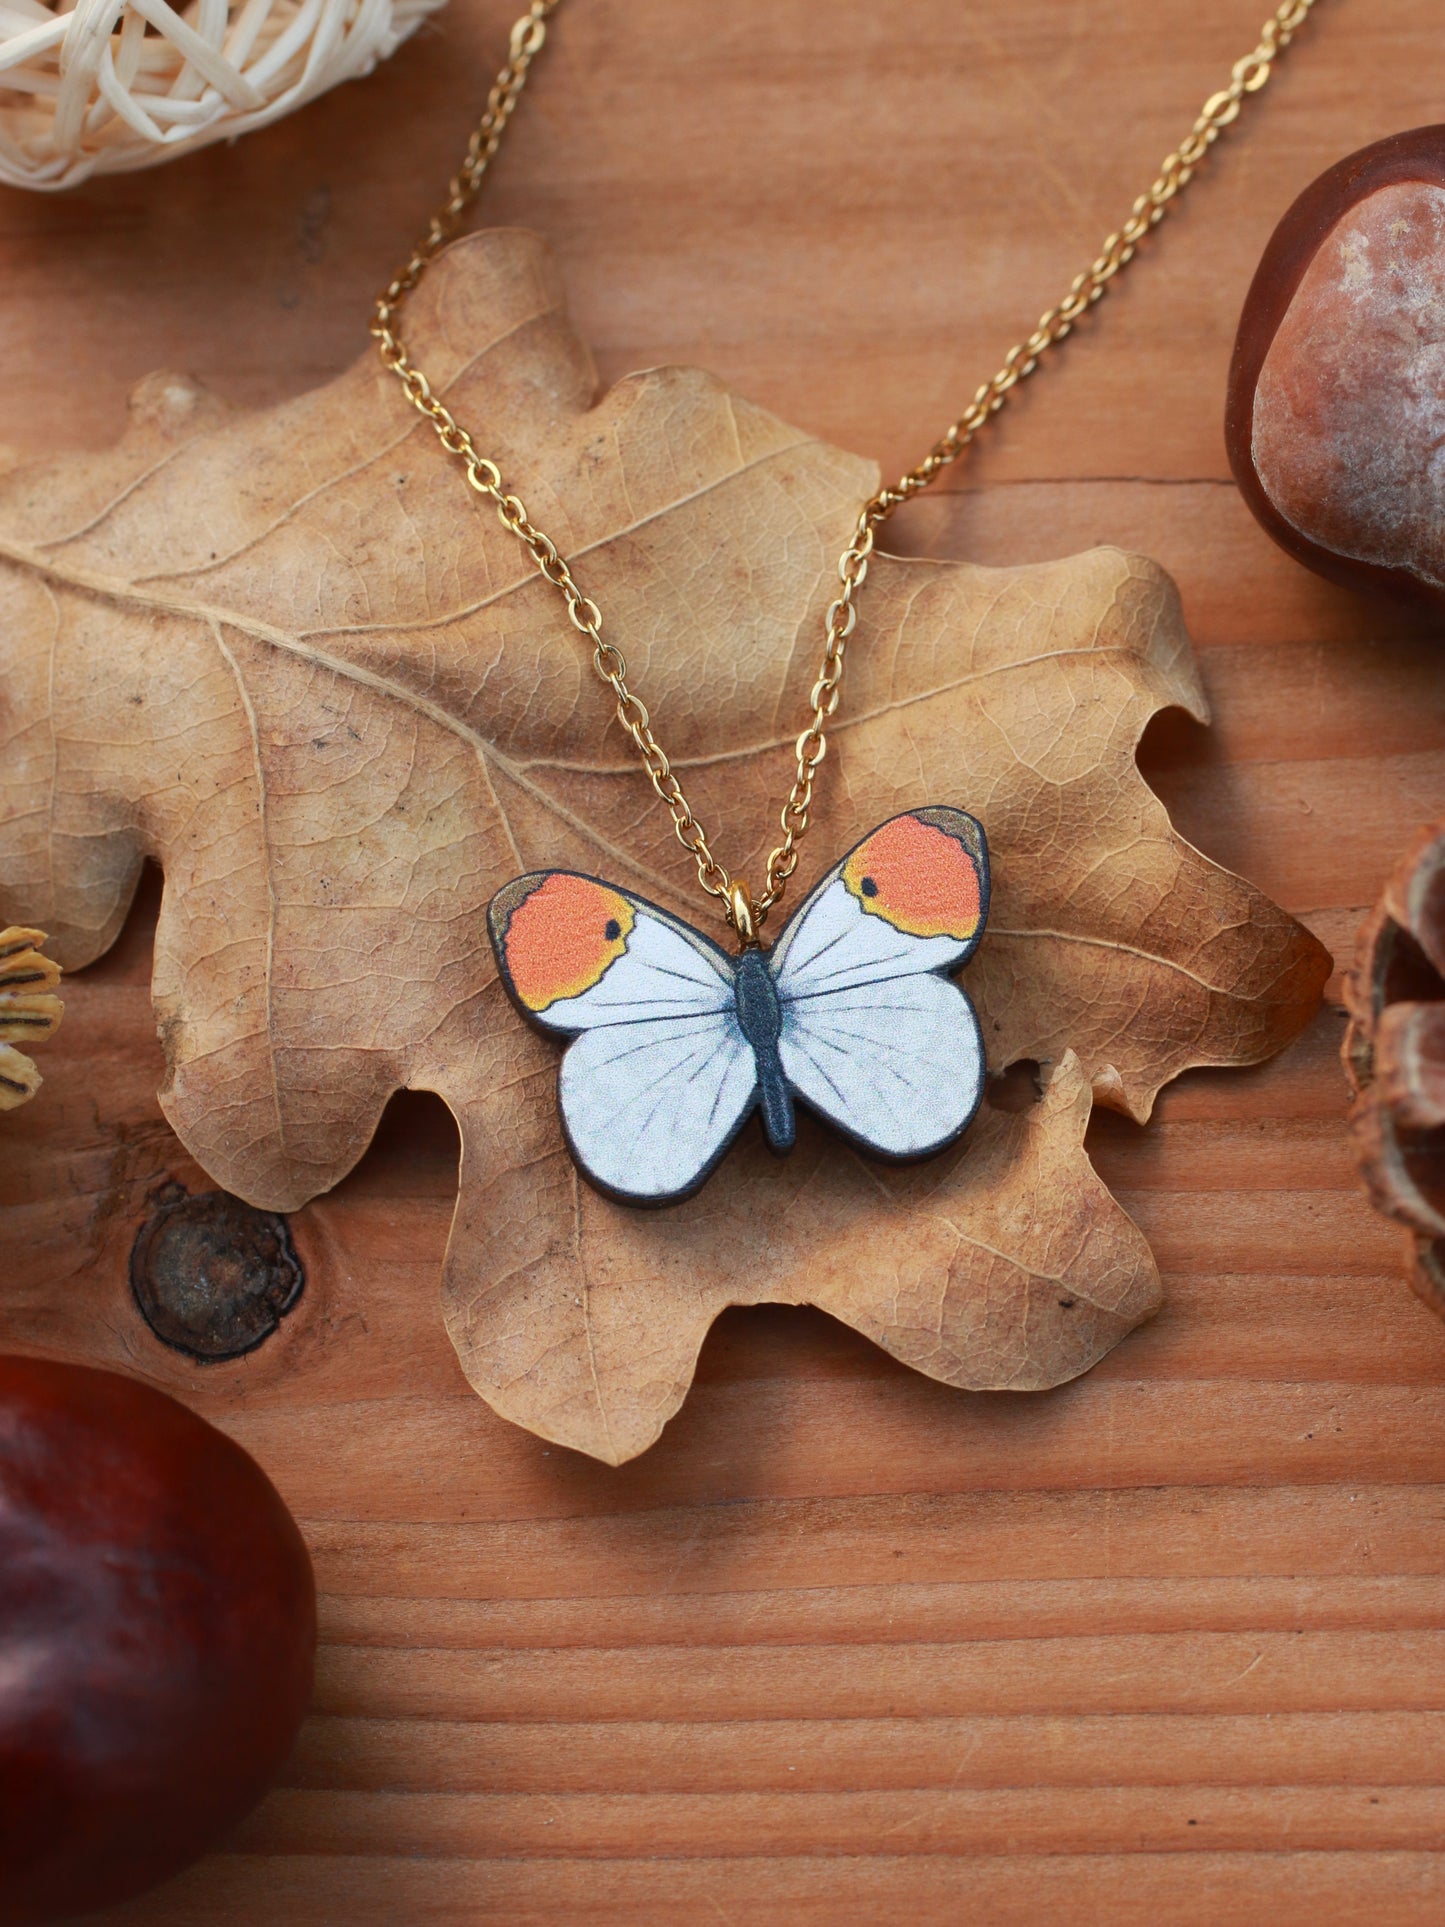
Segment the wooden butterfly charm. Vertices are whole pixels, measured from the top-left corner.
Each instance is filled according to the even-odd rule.
[[[987,850],[981,825],[960,809],[929,807],[899,815],[873,831],[825,876],[786,923],[772,949],[747,948],[738,956],[648,901],[587,876],[547,870],[513,879],[490,902],[489,926],[503,984],[525,1018],[542,1030],[571,1038],[559,1071],[559,1104],[566,1141],[580,1169],[597,1188],[623,1202],[656,1205],[684,1199],[705,1182],[755,1109],[774,1151],[785,1154],[795,1143],[795,1103],[802,1103],[859,1146],[882,1157],[910,1161],[940,1152],[966,1129],[978,1107],[984,1080],[983,1040],[972,1003],[949,976],[969,959],[982,934],[990,895]]]

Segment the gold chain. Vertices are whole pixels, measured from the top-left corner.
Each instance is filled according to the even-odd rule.
[[[745,943],[753,941],[768,910],[779,901],[798,861],[798,845],[807,830],[815,775],[827,749],[825,727],[837,710],[847,642],[857,622],[856,596],[866,577],[877,530],[899,506],[924,490],[959,456],[1020,383],[1036,371],[1044,354],[1069,335],[1075,323],[1105,292],[1186,186],[1222,131],[1237,118],[1244,98],[1265,86],[1276,59],[1309,14],[1316,0],[1286,0],[1266,22],[1256,49],[1234,64],[1228,85],[1207,99],[1187,138],[1163,162],[1158,176],[1090,266],[1075,277],[1065,298],[1043,314],[1031,335],[1010,350],[999,369],[917,465],[865,501],[838,567],[840,592],[827,611],[823,659],[810,695],[811,719],[796,741],[796,773],[780,819],[784,837],[768,857],[764,889],[757,899],[718,862],[653,729],[646,704],[628,685],[626,661],[617,646],[603,639],[601,611],[581,589],[555,543],[529,519],[523,500],[506,488],[498,464],[483,454],[410,357],[397,328],[399,311],[477,193],[499,146],[560,0],[534,0],[511,30],[508,60],[497,75],[463,161],[421,242],[378,298],[371,328],[385,366],[399,378],[409,400],[433,425],[444,448],[464,463],[468,484],[493,502],[504,525],[525,545],[542,575],[562,592],[573,626],[591,643],[596,674],[614,691],[617,717],[638,750],[653,787],[670,812],[678,839],[694,858],[701,888],[722,902],[724,915]]]

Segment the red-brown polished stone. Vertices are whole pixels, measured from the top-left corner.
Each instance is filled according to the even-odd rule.
[[[1267,249],[1246,301],[1232,368],[1226,427],[1231,463],[1247,500],[1270,533],[1311,567],[1357,587],[1380,586],[1445,603],[1445,126],[1389,138],[1350,157],[1316,181],[1286,214]]]

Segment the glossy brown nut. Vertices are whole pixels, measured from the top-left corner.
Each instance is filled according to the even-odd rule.
[[[0,1355],[0,1923],[45,1921],[119,1901],[174,1873],[205,1850],[260,1797],[289,1751],[309,1698],[315,1645],[315,1593],[310,1561],[296,1524],[265,1474],[237,1444],[161,1392],[109,1371]]]
[[[1266,248],[1245,303],[1231,365],[1225,437],[1231,466],[1246,501],[1269,535],[1308,567],[1357,589],[1382,589],[1445,607],[1445,126],[1430,126],[1390,137],[1350,156],[1318,178],[1290,207]]]

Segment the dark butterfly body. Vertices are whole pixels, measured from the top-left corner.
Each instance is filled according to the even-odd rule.
[[[734,984],[738,1021],[742,1035],[754,1051],[757,1065],[761,1113],[771,1148],[781,1153],[791,1150],[796,1139],[796,1123],[792,1098],[783,1069],[778,1045],[782,1030],[782,1005],[761,951],[750,949],[739,960]]]
[[[608,1194],[633,1203],[671,1203],[698,1189],[756,1108],[773,1149],[786,1153],[795,1142],[795,1103],[800,1100],[859,1145],[881,1156],[902,1160],[930,1155],[956,1140],[972,1119],[982,1092],[984,1064],[979,1024],[966,994],[948,978],[976,948],[988,909],[988,864],[983,829],[963,811],[939,807],[905,813],[878,828],[825,876],[785,925],[772,949],[749,948],[739,958],[658,907],[590,877],[555,870],[517,878],[494,897],[488,919],[503,983],[528,1021],[572,1040],[562,1060],[558,1098],[568,1143],[584,1175]]]

